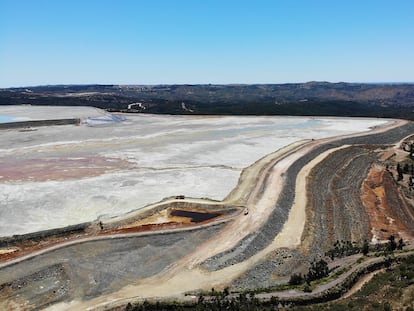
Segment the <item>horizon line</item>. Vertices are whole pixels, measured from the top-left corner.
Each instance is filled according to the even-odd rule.
[[[385,82],[356,82],[340,81],[336,82],[324,81],[307,81],[305,82],[292,82],[270,83],[154,83],[130,84],[98,83],[70,83],[66,84],[62,83],[52,84],[48,84],[28,85],[18,86],[0,87],[1,90],[8,89],[35,88],[42,87],[70,86],[204,86],[208,85],[213,86],[238,86],[261,85],[276,85],[299,84],[309,84],[313,83],[328,84],[360,84],[383,85],[409,85],[414,84],[414,81],[408,82],[410,81],[400,82],[395,81]]]

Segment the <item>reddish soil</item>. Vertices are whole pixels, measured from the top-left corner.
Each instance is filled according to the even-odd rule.
[[[43,249],[65,242],[82,238],[93,235],[87,233],[81,234],[77,233],[77,234],[68,235],[63,237],[54,237],[46,238],[41,241],[29,241],[18,243],[12,246],[19,248],[19,250],[12,252],[8,253],[0,254],[0,262],[2,262],[22,256]]]
[[[196,223],[191,223],[193,222],[188,223],[182,222],[183,223],[175,222],[164,222],[166,223],[152,224],[147,224],[134,227],[122,228],[117,228],[99,231],[99,235],[109,234],[124,233],[151,231],[160,230],[171,229],[195,225]]]
[[[77,179],[87,177],[92,177],[101,175],[109,171],[113,171],[122,168],[130,168],[132,164],[125,160],[113,158],[95,157],[80,157],[78,158],[57,158],[35,159],[28,159],[8,160],[0,162],[0,182],[27,181],[37,181],[41,182],[49,180],[58,180]]]
[[[369,217],[370,225],[372,229],[373,238],[379,240],[386,240],[391,235],[407,240],[414,238],[414,217],[409,207],[400,192],[398,185],[394,180],[390,173],[383,167],[375,164],[371,169],[366,180],[363,184],[361,198],[365,209]]]

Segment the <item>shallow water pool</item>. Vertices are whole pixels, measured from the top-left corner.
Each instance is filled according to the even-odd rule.
[[[4,123],[13,122],[15,121],[15,118],[8,116],[4,116],[0,115],[0,123]]]

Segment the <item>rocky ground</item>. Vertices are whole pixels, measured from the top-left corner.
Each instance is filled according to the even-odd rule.
[[[111,238],[106,240],[86,242],[58,249],[22,262],[0,269],[0,310],[14,310],[9,306],[17,306],[29,309],[41,309],[47,305],[59,301],[68,301],[80,297],[89,299],[106,293],[110,293],[139,279],[157,274],[193,250],[201,243],[215,234],[223,225],[217,225],[209,228],[187,232],[152,235],[144,237]]]

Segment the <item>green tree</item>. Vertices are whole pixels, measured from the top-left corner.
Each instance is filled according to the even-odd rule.
[[[302,274],[298,273],[300,274],[293,273],[295,274],[292,274],[289,280],[288,284],[291,285],[299,285],[303,283],[304,279],[302,275]]]
[[[405,163],[403,169],[403,173],[408,174],[409,172],[409,167],[408,163]]]
[[[327,262],[322,259],[321,260],[312,262],[308,272],[306,276],[306,280],[308,283],[314,280],[321,279],[329,275],[329,270]]]
[[[414,157],[414,144],[411,144],[410,147],[410,158],[413,159]]]
[[[365,257],[368,254],[369,250],[369,244],[367,240],[365,239],[362,246],[362,252]]]
[[[279,304],[280,302],[278,297],[272,296],[270,300],[271,306],[273,307],[275,311],[278,310]]]
[[[397,247],[397,243],[395,241],[395,236],[393,235],[391,235],[388,240],[389,240],[388,245],[388,247],[387,247],[390,252],[393,252]]]
[[[398,176],[397,181],[403,180],[403,171],[400,164],[398,162],[397,166],[397,170]]]
[[[229,287],[226,287],[225,289],[224,287],[223,293],[224,297],[230,296],[228,295],[230,294]]]
[[[397,250],[398,248],[398,250],[402,250],[405,245],[405,244],[402,238],[400,238],[398,242]]]

